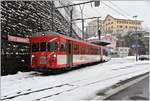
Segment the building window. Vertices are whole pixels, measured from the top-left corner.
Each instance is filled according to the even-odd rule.
[[[122,28],[122,25],[120,25],[120,28]]]

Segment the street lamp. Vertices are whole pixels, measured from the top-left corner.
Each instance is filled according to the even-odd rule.
[[[97,17],[97,28],[98,38],[100,41],[101,37],[101,31],[99,25],[99,18],[101,17]]]
[[[136,22],[136,18],[139,16],[136,15],[132,17],[135,19],[135,36],[136,34],[135,41],[135,45],[136,43],[135,47],[136,51],[135,49],[136,53],[136,61],[138,61],[138,45],[137,47],[138,41],[137,29]]]

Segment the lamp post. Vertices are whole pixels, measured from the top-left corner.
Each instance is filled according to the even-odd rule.
[[[138,45],[137,47],[138,41],[137,29],[136,22],[136,18],[139,16],[136,15],[132,17],[135,19],[135,36],[136,34],[135,43],[136,44],[135,47],[136,57],[136,61],[138,61]]]
[[[99,25],[99,18],[101,17],[97,17],[97,28],[98,38],[100,41],[101,37],[101,31]]]

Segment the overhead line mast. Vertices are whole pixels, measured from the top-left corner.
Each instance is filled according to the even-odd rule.
[[[125,17],[126,19],[126,16],[115,9],[107,4],[103,2],[102,1],[103,4],[112,10],[121,15]]]
[[[57,7],[54,8],[58,9],[68,7],[80,5],[90,3],[95,2],[93,1],[86,1],[88,2],[84,2],[75,4],[68,5]]]
[[[67,5],[58,7],[54,7],[54,9],[59,9],[67,7],[72,7],[70,11],[70,30],[72,30],[72,20],[73,16],[72,18],[73,14],[72,15],[73,11],[73,6],[81,5],[89,3],[95,2],[95,3],[97,7],[100,3],[100,1],[96,1],[92,0],[94,1],[89,1],[75,4]],[[83,30],[84,32],[84,27],[82,27],[83,40],[84,38],[84,33]],[[84,26],[84,21],[82,17],[82,26]],[[72,31],[70,31],[70,37],[72,37]],[[53,23],[53,17],[52,19],[52,25]],[[53,14],[53,13],[52,11],[52,16]],[[51,10],[53,11],[53,9]],[[53,4],[53,1],[52,2]],[[53,7],[53,6],[52,5],[52,7]]]

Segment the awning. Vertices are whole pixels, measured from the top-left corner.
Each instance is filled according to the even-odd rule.
[[[88,41],[90,42],[97,45],[105,46],[110,44],[110,42],[108,42],[100,40],[91,40],[93,41]]]

